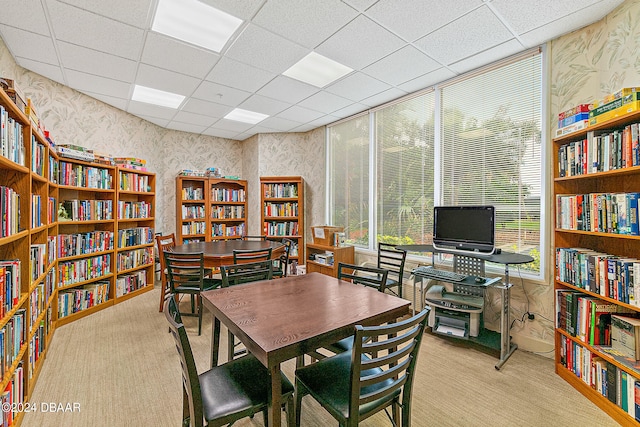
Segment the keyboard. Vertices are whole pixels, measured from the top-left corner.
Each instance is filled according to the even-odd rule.
[[[419,275],[425,277],[432,279],[444,281],[449,282],[459,282],[465,280],[468,276],[465,274],[457,273],[445,270],[439,270],[432,267],[419,267],[413,272]]]

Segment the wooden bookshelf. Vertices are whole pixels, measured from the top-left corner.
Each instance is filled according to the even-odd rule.
[[[306,259],[306,269],[307,273],[315,272],[319,272],[326,275],[337,277],[337,272],[339,263],[354,264],[355,250],[354,246],[349,246],[341,247],[308,243],[306,246],[307,261]],[[333,264],[327,264],[316,261],[318,255],[328,254],[327,253],[333,254]],[[310,259],[311,257],[315,258],[314,260]]]
[[[295,242],[292,246],[289,257],[290,265],[290,270],[288,274],[295,274],[295,266],[304,264],[305,243],[304,198],[304,179],[299,176],[285,176],[275,177],[260,177],[261,207],[261,222],[263,229],[262,233],[269,239],[279,240],[285,237]]]
[[[615,308],[628,310],[633,314],[640,314],[640,302],[637,294],[629,299],[626,276],[612,272],[616,287],[610,287],[595,274],[603,264],[595,262],[595,252],[619,258],[613,262],[613,267],[625,264],[617,264],[627,259],[633,266],[640,256],[640,237],[621,223],[616,228],[617,218],[612,221],[611,213],[617,209],[594,209],[598,199],[614,201],[623,194],[622,207],[630,194],[640,193],[640,165],[632,159],[637,150],[637,140],[634,146],[630,132],[627,141],[625,127],[640,122],[640,113],[635,112],[608,121],[575,133],[553,139],[555,216],[554,243],[556,251],[556,265],[554,285],[558,319],[555,331],[555,371],[565,380],[622,425],[639,425],[631,414],[635,409],[622,409],[622,400],[605,396],[599,388],[600,382],[589,374],[602,367],[620,382],[623,373],[636,381],[640,381],[640,366],[632,360],[612,354],[609,347],[592,342],[588,334],[591,327],[589,322],[579,323],[584,310],[572,321],[565,320],[567,310],[574,311],[575,307],[567,308],[567,300],[580,301],[582,305],[592,300],[596,303],[608,302]],[[606,140],[609,157],[603,159],[596,148],[599,140]],[[582,277],[580,270],[587,271],[591,267],[592,274]],[[618,384],[618,397],[626,391]],[[568,291],[578,293],[567,298]],[[594,169],[594,161],[599,165]],[[610,384],[610,389],[617,386]]]

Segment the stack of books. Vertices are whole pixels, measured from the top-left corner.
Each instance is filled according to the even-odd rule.
[[[613,94],[609,95],[600,103],[596,103],[593,108],[589,113],[589,125],[594,126],[629,113],[640,110],[640,88],[623,88]]]
[[[120,167],[125,168],[142,171],[147,171],[146,164],[146,160],[138,158],[130,157],[113,157],[114,164]]]
[[[562,112],[558,116],[558,130],[555,132],[557,137],[569,134],[587,128],[589,121],[589,113],[593,107],[593,104],[581,104]]]
[[[204,177],[207,177],[207,172],[203,170],[182,169],[179,173],[178,175],[181,176]]]
[[[56,150],[59,156],[89,162],[93,162],[95,158],[93,153],[89,150],[84,147],[71,144],[60,144],[56,146]]]

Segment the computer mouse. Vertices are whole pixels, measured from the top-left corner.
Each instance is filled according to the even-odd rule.
[[[475,282],[480,284],[485,283],[486,280],[482,277],[476,277],[475,280]]]

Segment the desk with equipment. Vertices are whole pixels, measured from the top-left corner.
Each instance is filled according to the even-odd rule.
[[[440,253],[461,256],[460,252],[435,249],[432,245],[403,245],[396,248],[412,252],[432,253],[432,266],[424,266],[416,268],[413,272],[414,276],[414,309],[416,305],[416,286],[420,280],[421,306],[425,301],[436,308],[430,314],[429,324],[433,329],[438,320],[438,325],[443,331],[451,331],[447,335],[455,336],[462,333],[458,330],[454,331],[454,324],[458,328],[468,322],[468,338],[464,336],[457,336],[492,347],[490,335],[498,334],[499,339],[500,361],[494,366],[498,371],[506,361],[517,348],[516,344],[511,343],[510,334],[510,295],[509,264],[522,264],[532,262],[533,258],[528,255],[504,252],[491,254],[475,253],[465,253],[463,257],[476,259],[482,263],[481,273],[469,275],[434,269],[435,255]],[[502,303],[501,312],[500,333],[481,329],[481,317],[484,306],[484,300],[485,290],[490,286],[500,290]],[[504,283],[498,278],[484,278],[484,261],[504,264]],[[424,294],[424,279],[434,279],[440,281],[437,285],[431,286]],[[439,333],[435,327],[434,332]],[[472,333],[477,331],[476,336]]]

